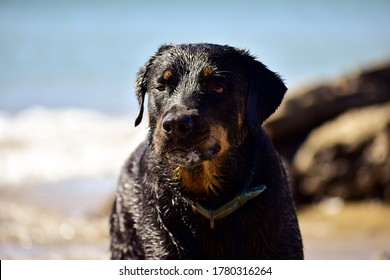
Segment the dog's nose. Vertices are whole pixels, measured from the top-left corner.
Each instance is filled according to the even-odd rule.
[[[170,138],[175,139],[182,139],[187,137],[191,132],[194,129],[195,121],[193,117],[189,115],[177,115],[169,114],[163,118],[162,123],[162,128],[165,135]]]

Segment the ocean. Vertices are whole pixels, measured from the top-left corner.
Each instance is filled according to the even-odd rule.
[[[381,0],[363,1],[274,1],[270,4],[266,1],[198,1],[184,5],[181,1],[146,1],[139,3],[128,1],[47,1],[1,0],[0,5],[0,125],[0,143],[29,142],[31,157],[34,158],[35,136],[39,135],[48,141],[61,142],[59,149],[67,156],[66,146],[72,149],[85,142],[95,142],[106,138],[110,129],[112,139],[123,139],[122,130],[131,133],[137,104],[134,94],[134,82],[137,71],[162,43],[208,42],[230,45],[248,49],[271,69],[281,74],[291,91],[301,86],[333,78],[347,71],[353,71],[371,64],[390,58],[390,2]],[[0,184],[9,183],[12,176],[16,184],[18,175],[11,175],[16,165],[3,156],[1,163],[10,172],[3,172],[0,176]],[[93,174],[82,168],[77,172],[69,171],[69,177]],[[118,135],[111,131],[111,123],[127,123],[117,131]],[[62,137],[73,124],[82,127],[75,133],[71,131]],[[11,150],[2,144],[1,151],[11,155]],[[99,150],[88,149],[92,158]],[[54,160],[64,162],[65,156],[59,156]],[[21,157],[16,154],[12,157],[15,162]],[[16,127],[25,133],[15,133]],[[24,144],[23,153],[28,154],[27,148]],[[95,169],[95,174],[101,174],[100,169]],[[35,179],[47,176],[38,174]],[[90,133],[90,127],[95,127],[95,131]],[[57,178],[66,179],[64,174]],[[74,137],[84,139],[78,141]]]

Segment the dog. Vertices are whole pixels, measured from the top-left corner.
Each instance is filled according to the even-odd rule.
[[[303,259],[303,246],[295,208],[290,189],[286,172],[279,157],[262,126],[263,122],[278,108],[287,89],[280,77],[254,58],[248,51],[227,46],[203,44],[163,45],[138,72],[136,80],[136,96],[139,103],[139,111],[134,125],[139,125],[143,117],[145,98],[148,93],[148,108],[149,126],[147,138],[133,153],[124,165],[119,181],[119,185],[110,220],[111,259]]]

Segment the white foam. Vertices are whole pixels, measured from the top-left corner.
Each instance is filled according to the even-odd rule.
[[[130,153],[146,135],[146,127],[134,128],[130,117],[118,117],[105,115],[94,111],[75,109],[52,110],[36,107],[14,114],[0,113],[0,185],[15,185],[53,183],[76,178],[95,178],[111,176],[117,176],[122,165]]]

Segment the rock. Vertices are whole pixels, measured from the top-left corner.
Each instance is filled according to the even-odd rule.
[[[305,89],[287,95],[279,110],[268,120],[265,126],[275,146],[283,158],[290,172],[290,176],[298,203],[309,202],[325,196],[338,197],[346,199],[353,199],[378,198],[390,200],[390,69],[390,62],[353,74],[342,77],[336,81]]]
[[[390,62],[380,66],[366,70],[356,74],[346,76],[333,83],[320,85],[310,89],[306,89],[288,94],[278,111],[272,116],[266,124],[266,128],[270,135],[276,147],[287,159],[291,160],[299,146],[311,130],[319,126],[325,122],[336,117],[349,109],[384,103],[390,100]]]
[[[297,195],[302,200],[323,196],[340,197],[344,199],[362,199],[372,197],[384,199],[390,199],[390,102],[383,105],[352,110],[327,123],[312,131],[306,140],[300,147],[293,160],[292,165]]]

